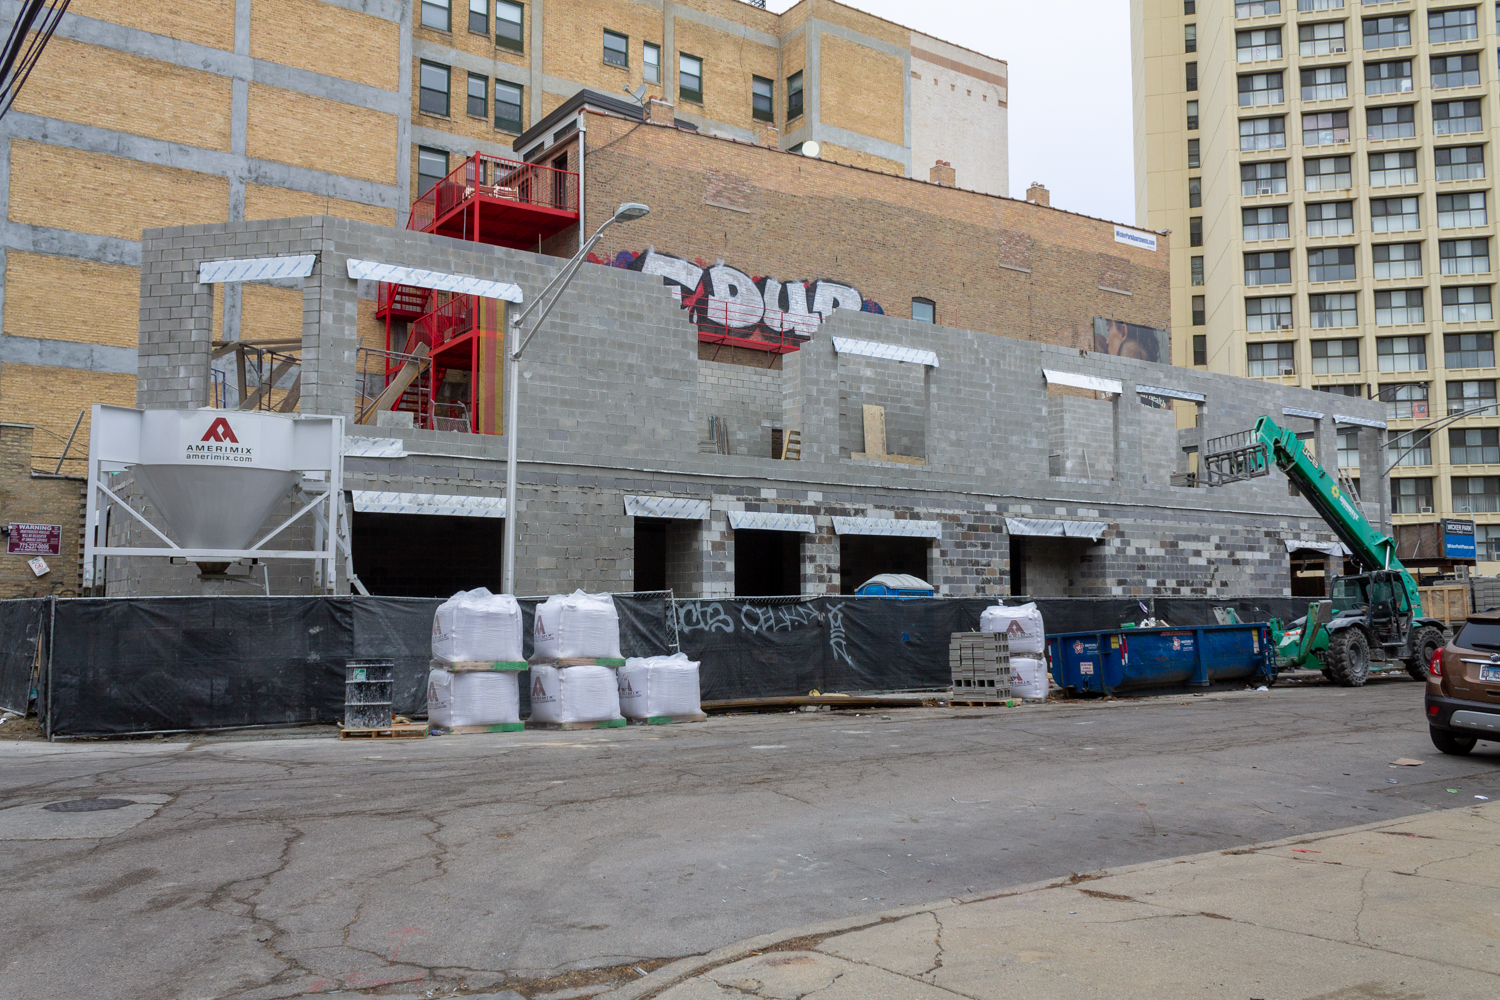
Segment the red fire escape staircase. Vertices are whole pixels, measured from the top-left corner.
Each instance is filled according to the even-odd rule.
[[[489,390],[476,395],[476,386],[499,386],[497,365],[499,353],[486,349],[485,339],[494,337],[496,323],[485,319],[478,296],[453,295],[405,285],[381,283],[375,317],[386,322],[387,351],[411,354],[422,343],[430,351],[427,371],[391,407],[412,412],[418,428],[457,430],[462,424],[475,433],[493,433],[498,423],[498,396]],[[578,173],[477,152],[420,196],[412,206],[407,229],[517,249],[536,249],[542,241],[580,223]],[[469,371],[470,386],[467,402],[441,402],[437,397],[449,370]],[[400,360],[387,358],[386,385],[402,368]],[[393,321],[407,324],[405,339],[392,326]]]

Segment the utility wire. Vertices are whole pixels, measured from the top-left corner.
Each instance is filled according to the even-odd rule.
[[[69,0],[22,0],[21,9],[0,52],[0,120],[8,112],[54,33],[69,4]]]

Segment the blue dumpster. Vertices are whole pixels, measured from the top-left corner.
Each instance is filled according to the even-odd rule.
[[[1058,634],[1046,637],[1049,667],[1055,681],[1069,693],[1117,694],[1153,688],[1207,687],[1216,682],[1244,681],[1259,684],[1272,684],[1276,678],[1275,655],[1267,623],[1184,628],[1152,628]]]

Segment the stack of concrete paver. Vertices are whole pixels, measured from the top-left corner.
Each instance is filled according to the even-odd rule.
[[[952,699],[956,701],[1001,702],[1011,697],[1009,640],[1007,636],[999,632],[960,632],[950,634],[950,668],[952,680]]]

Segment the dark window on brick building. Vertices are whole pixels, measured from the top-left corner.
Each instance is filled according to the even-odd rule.
[[[419,107],[421,112],[443,116],[449,116],[450,68],[443,65],[422,61],[420,65],[419,82]]]
[[[469,9],[468,30],[472,33],[487,35],[489,26],[488,11],[489,0],[469,0]]]
[[[754,119],[768,122],[774,120],[774,83],[770,79],[753,76],[752,81],[752,113]]]
[[[451,27],[451,0],[421,0],[420,20],[423,27],[431,28],[443,31],[449,31]]]
[[[931,299],[917,297],[912,299],[911,310],[912,319],[919,322],[935,323],[935,304]]]
[[[448,153],[442,150],[419,147],[418,152],[418,195],[423,194],[436,183],[444,178],[448,172]]]
[[[787,95],[788,103],[787,118],[791,119],[801,116],[804,110],[803,97],[803,71],[798,71],[787,78]]]
[[[628,50],[629,46],[628,37],[605,29],[603,33],[603,61],[607,64],[620,67],[628,67]]]
[[[683,53],[679,53],[679,91],[681,99],[699,104],[703,104],[703,64],[701,58]]]
[[[495,40],[497,46],[524,52],[524,8],[522,4],[506,0],[496,0],[496,29]]]
[[[474,117],[484,118],[488,117],[488,78],[471,73],[468,77],[467,92],[467,114]]]
[[[522,112],[523,88],[497,80],[495,84],[494,104],[495,108],[495,127],[499,130],[518,133],[522,131]]]

